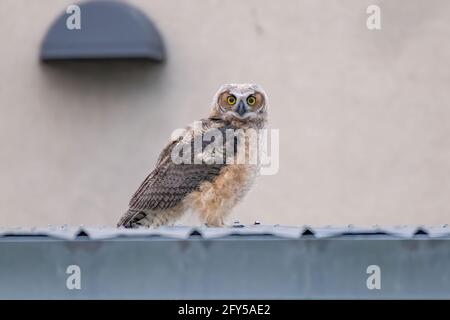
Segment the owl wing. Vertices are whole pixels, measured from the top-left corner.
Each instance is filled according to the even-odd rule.
[[[189,194],[197,189],[201,183],[208,181],[212,181],[220,172],[225,164],[177,164],[172,161],[171,156],[172,151],[178,143],[182,143],[181,138],[168,144],[163,150],[158,160],[156,168],[150,173],[135,193],[132,198],[129,204],[130,207],[128,211],[122,218],[118,225],[126,225],[143,211],[150,210],[162,210],[174,207],[178,204]]]

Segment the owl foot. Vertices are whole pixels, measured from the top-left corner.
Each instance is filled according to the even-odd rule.
[[[224,227],[225,225],[222,219],[210,219],[210,220],[205,222],[204,225],[208,227]]]

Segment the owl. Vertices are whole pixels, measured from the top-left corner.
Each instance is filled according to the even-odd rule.
[[[260,86],[253,84],[228,84],[222,86],[214,96],[209,116],[185,128],[181,134],[170,141],[162,151],[157,161],[156,167],[146,178],[129,201],[129,209],[118,222],[118,227],[132,228],[143,227],[157,227],[163,225],[171,225],[187,211],[191,210],[199,215],[200,221],[208,226],[220,227],[224,225],[225,218],[250,189],[260,169],[260,160],[250,162],[249,158],[259,158],[259,148],[249,148],[249,135],[266,127],[268,103],[267,95]],[[237,162],[238,157],[247,160]],[[217,137],[218,132],[223,137]],[[214,141],[214,148],[210,147]]]

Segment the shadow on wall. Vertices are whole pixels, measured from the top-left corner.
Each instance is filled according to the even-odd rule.
[[[99,95],[106,93],[126,93],[130,94],[150,88],[157,89],[159,86],[161,75],[165,64],[156,64],[143,59],[141,60],[105,60],[101,61],[91,60],[77,60],[63,61],[41,62],[41,68],[48,80],[55,90],[64,90],[67,95],[75,94],[79,96],[80,92],[88,94],[94,90]]]

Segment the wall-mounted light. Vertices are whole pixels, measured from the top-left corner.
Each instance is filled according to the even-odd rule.
[[[154,24],[143,12],[123,2],[107,0],[91,1],[69,6],[54,22],[49,29],[42,43],[40,57],[43,61],[56,60],[103,59],[147,59],[159,62],[165,59],[165,52],[162,38]]]

